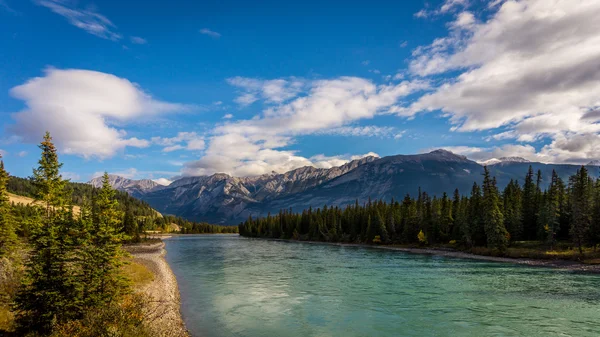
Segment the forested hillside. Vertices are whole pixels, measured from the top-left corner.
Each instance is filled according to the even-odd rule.
[[[237,232],[237,228],[193,223],[174,217],[164,217],[142,202],[123,192],[117,192],[110,185],[108,174],[104,174],[101,186],[73,183],[63,179],[60,172],[62,165],[59,161],[56,148],[48,132],[39,147],[42,151],[41,158],[30,179],[10,177],[0,156],[0,335],[31,336],[152,336],[147,326],[152,317],[148,300],[133,290],[134,275],[127,270],[128,256],[121,247],[126,243],[136,243],[142,240],[147,230],[180,230],[184,233],[214,233]],[[9,192],[32,199],[17,200]],[[74,205],[79,205],[78,213],[74,211]]]
[[[586,246],[594,249],[600,242],[600,179],[592,178],[585,167],[581,168],[565,182],[554,171],[548,188],[543,190],[541,186],[542,172],[535,173],[530,165],[528,172],[524,172],[524,186],[513,180],[509,182],[502,192],[497,187],[496,179],[490,175],[490,171],[485,167],[482,185],[474,182],[469,196],[463,196],[457,188],[452,197],[444,193],[441,197],[429,195],[426,191],[420,191],[416,197],[408,195],[390,202],[375,200],[362,204],[358,202],[345,208],[324,206],[318,209],[309,208],[301,213],[283,210],[274,216],[251,218],[240,224],[240,234],[244,236],[339,242],[394,244],[451,244],[464,247],[486,247],[498,254],[503,254],[509,245],[522,240],[541,242],[547,250],[552,250],[559,241],[566,241],[582,255]]]

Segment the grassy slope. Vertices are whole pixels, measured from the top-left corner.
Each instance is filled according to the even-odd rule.
[[[27,205],[34,204],[36,203],[34,199],[25,196],[15,195],[17,194],[8,193],[9,201],[10,202],[16,204],[20,204]],[[76,216],[80,213],[80,207],[78,206],[73,206],[73,211]]]

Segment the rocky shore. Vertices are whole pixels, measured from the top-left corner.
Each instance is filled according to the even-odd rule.
[[[180,296],[176,279],[173,273],[164,258],[166,252],[164,242],[144,245],[134,245],[125,247],[135,260],[148,268],[154,275],[154,280],[139,290],[150,298],[150,304],[147,310],[150,322],[150,326],[155,336],[174,337],[189,337],[189,334],[185,327],[181,314],[180,307]]]

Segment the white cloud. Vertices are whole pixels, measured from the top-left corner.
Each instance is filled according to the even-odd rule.
[[[184,149],[192,151],[197,151],[205,149],[205,142],[202,136],[199,135],[195,132],[179,132],[177,136],[170,138],[152,137],[151,142],[158,145],[164,146],[162,152],[171,152]]]
[[[431,10],[426,9],[422,9],[413,15],[418,18],[426,18],[437,15],[442,15],[454,12],[463,8],[468,8],[472,3],[468,0],[445,0],[439,8]]]
[[[42,6],[49,8],[53,12],[66,18],[69,22],[71,24],[95,36],[106,39],[115,41],[121,39],[121,35],[115,31],[116,27],[109,19],[102,15],[92,8],[83,9],[75,7],[76,2],[60,0],[38,0],[37,3]]]
[[[6,157],[8,154],[8,152],[4,150],[0,149],[0,157]]]
[[[473,13],[466,11],[464,11],[459,14],[454,22],[450,23],[450,27],[457,29],[472,29],[476,22],[476,19]]]
[[[184,166],[183,173],[189,175],[202,175],[223,172],[238,176],[258,175],[274,171],[281,172],[308,165],[317,165],[311,159],[299,156],[292,150],[280,150],[280,148],[292,145],[296,136],[313,134],[347,126],[359,120],[372,118],[376,115],[386,113],[396,105],[400,98],[427,87],[426,83],[419,81],[385,85],[376,85],[369,80],[353,77],[341,77],[336,79],[311,81],[304,84],[307,90],[302,92],[294,92],[295,98],[266,108],[261,115],[249,120],[240,120],[224,124],[216,127],[203,157],[196,161],[188,163]],[[246,87],[262,88],[265,81],[254,81],[245,78]],[[270,95],[264,95],[264,101],[278,102]],[[343,132],[356,132],[351,128]],[[380,129],[369,129],[375,131]]]
[[[159,178],[157,179],[153,179],[153,181],[160,185],[167,186],[171,184],[172,182],[171,180],[164,178]]]
[[[367,125],[368,126],[347,126],[328,129],[325,129],[319,132],[320,134],[333,135],[360,137],[392,138],[395,138],[395,136],[402,133],[402,131],[398,131],[395,127],[383,127]]]
[[[125,79],[109,74],[85,70],[70,69],[66,70],[47,69],[44,76],[31,79],[22,85],[12,88],[10,93],[13,97],[25,101],[26,109],[12,115],[16,123],[8,126],[9,131],[26,142],[38,143],[45,132],[50,131],[57,146],[63,153],[80,155],[86,158],[95,157],[102,159],[110,157],[127,146],[138,147],[145,147],[149,145],[149,141],[127,136],[126,131],[110,126],[114,122],[124,123],[144,117],[187,109],[184,105],[163,102],[153,99],[150,95],[141,90],[139,86]]]
[[[131,42],[135,44],[144,45],[142,44],[147,44],[147,40],[143,38],[135,36],[131,36],[130,39]]]
[[[202,28],[204,29],[200,29],[199,31],[201,34],[209,36],[213,38],[217,39],[221,37],[221,34],[217,32],[211,30],[207,28]]]
[[[223,116],[223,119],[232,119],[234,117],[233,114],[227,114]]]
[[[68,179],[72,181],[79,181],[81,180],[81,176],[79,174],[71,172],[61,172],[61,174],[64,179]]]
[[[227,81],[230,85],[237,87],[243,90],[243,93],[234,101],[243,106],[249,105],[261,99],[265,100],[268,103],[282,103],[295,97],[301,92],[305,84],[305,81],[293,77],[286,79],[263,80],[236,76],[238,77],[228,78]]]
[[[326,156],[322,154],[316,155],[309,158],[310,161],[314,167],[328,169],[333,167],[337,167],[345,164],[352,160],[356,160],[371,156],[379,158],[378,153],[370,152],[365,154],[359,155],[346,155],[330,156]]]
[[[441,147],[441,148],[457,154],[463,155],[474,161],[481,162],[494,158],[511,157],[521,157],[531,161],[542,162],[547,162],[550,158],[547,156],[541,155],[536,153],[536,149],[530,145],[508,144],[503,146],[491,147],[480,147],[458,146],[451,146]],[[438,148],[432,148],[423,151],[428,152]]]
[[[440,13],[447,13],[456,9],[461,8],[468,7],[469,5],[469,0],[446,0],[442,5],[440,9],[439,10]]]
[[[16,155],[19,157],[25,157],[28,153],[25,151],[21,151]]]
[[[462,72],[459,76],[447,81],[433,92],[422,97],[408,109],[400,111],[404,115],[441,110],[450,120],[455,131],[471,131],[503,128],[501,132],[488,139],[515,139],[522,142],[531,142],[550,137],[551,142],[539,151],[539,156],[550,156],[547,161],[574,162],[597,156],[594,150],[574,144],[583,139],[595,145],[600,126],[594,113],[600,106],[600,33],[600,2],[593,0],[580,0],[575,6],[572,0],[523,0],[503,2],[496,12],[483,22],[472,21],[469,15],[454,21],[468,24],[469,29],[451,29],[449,37],[437,39],[430,45],[416,49],[410,67],[412,73],[421,76],[437,75],[452,71]]]

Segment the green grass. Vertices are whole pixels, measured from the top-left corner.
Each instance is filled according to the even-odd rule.
[[[131,258],[128,258],[125,265],[122,268],[123,275],[130,279],[134,287],[140,287],[146,285],[154,280],[154,274],[147,267]]]

